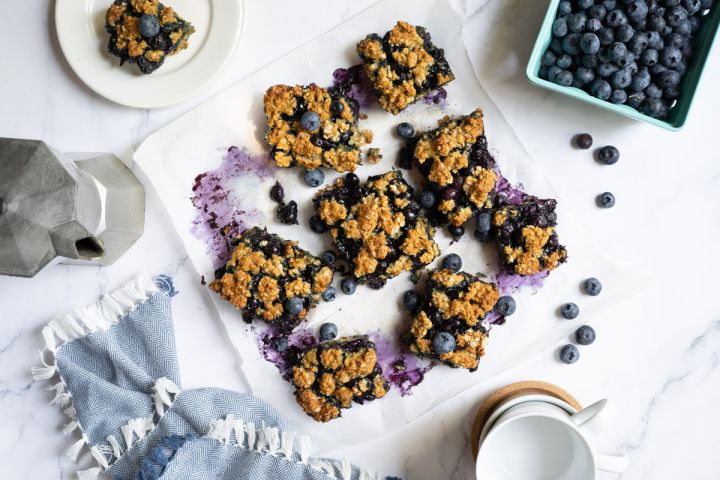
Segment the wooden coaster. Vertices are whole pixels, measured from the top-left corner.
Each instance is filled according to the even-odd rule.
[[[505,386],[491,394],[483,403],[475,416],[471,435],[473,458],[477,459],[479,438],[483,428],[486,422],[496,407],[508,400],[521,395],[530,395],[535,394],[546,395],[554,397],[564,401],[579,411],[582,408],[578,401],[570,394],[563,389],[555,385],[549,383],[538,381],[522,381]]]

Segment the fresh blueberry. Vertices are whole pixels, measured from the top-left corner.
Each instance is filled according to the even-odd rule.
[[[406,309],[411,312],[415,311],[418,306],[420,302],[420,298],[419,294],[412,290],[407,290],[403,295],[403,304]]]
[[[619,26],[615,30],[615,37],[616,41],[625,42],[629,42],[635,33],[634,29],[628,24],[624,24]]]
[[[615,198],[613,194],[609,192],[605,192],[597,196],[596,202],[599,207],[604,208],[612,208],[615,204]]]
[[[596,32],[602,46],[608,46],[612,44],[615,40],[614,31],[610,28],[602,28]]]
[[[600,79],[596,79],[591,85],[591,94],[597,98],[604,100],[608,100],[612,92],[612,89],[610,85],[607,81]]]
[[[583,67],[590,69],[595,69],[599,63],[599,61],[597,55],[584,55],[581,60]]]
[[[597,158],[600,163],[607,165],[612,165],[618,162],[620,155],[619,151],[616,147],[612,146],[604,146],[598,150],[597,154]]]
[[[458,272],[462,267],[462,260],[460,256],[454,253],[451,253],[444,258],[442,262],[442,266],[444,269],[448,269],[454,272]]]
[[[317,131],[320,127],[320,118],[318,114],[311,111],[306,111],[302,116],[300,121],[302,128],[309,132]]]
[[[656,64],[659,60],[659,55],[658,51],[652,48],[648,48],[644,51],[643,51],[640,57],[640,64],[650,67]]]
[[[631,92],[628,96],[628,100],[627,98],[626,104],[633,108],[638,109],[642,103],[645,99],[645,94],[641,91],[637,92]]]
[[[548,68],[548,80],[554,83],[556,75],[563,70],[556,66],[552,66]]]
[[[663,37],[665,47],[675,47],[679,48],[682,47],[685,41],[682,35],[673,32],[668,34]]]
[[[660,61],[665,67],[672,68],[676,66],[682,59],[682,53],[678,47],[670,46],[666,46],[660,53]]]
[[[328,286],[325,291],[323,291],[321,295],[322,299],[326,302],[331,302],[335,300],[337,293],[337,292],[336,288],[332,286]]]
[[[558,13],[562,15],[566,15],[572,12],[572,6],[570,1],[566,0],[563,0],[559,2],[558,7]]]
[[[662,89],[652,82],[644,91],[645,94],[648,99],[658,99],[662,97]]]
[[[681,47],[681,51],[684,57],[684,58],[688,59],[693,57],[694,49],[692,45],[684,45]]]
[[[682,22],[686,20],[688,16],[688,12],[685,8],[680,6],[676,6],[671,9],[666,15],[666,20],[668,25],[672,27],[676,27]]]
[[[585,10],[589,8],[593,5],[594,1],[595,0],[576,0],[575,2],[579,9]]]
[[[660,3],[665,7],[669,8],[680,5],[681,1],[682,0],[661,0]]]
[[[698,30],[701,23],[701,19],[697,16],[692,16],[687,19],[690,23],[691,28],[691,32],[695,32]]]
[[[564,55],[561,55],[557,58],[556,65],[560,68],[564,70],[569,68],[572,64],[573,63],[572,58],[571,56],[567,54],[562,54]]]
[[[623,68],[615,72],[611,78],[611,82],[610,82],[614,89],[622,89],[627,88],[630,84],[632,80],[632,76],[628,68]]]
[[[397,125],[396,130],[399,136],[403,138],[410,139],[415,136],[415,129],[413,125],[407,122],[403,122]]]
[[[568,30],[567,17],[560,17],[553,22],[552,29],[553,34],[557,37],[564,37],[568,34]]]
[[[562,316],[566,319],[574,319],[578,317],[579,313],[579,307],[574,303],[570,302],[565,304],[561,307],[561,312]]]
[[[580,133],[575,138],[575,142],[576,147],[585,150],[590,149],[593,143],[593,139],[591,135],[587,133]]]
[[[663,98],[669,100],[673,100],[679,97],[680,93],[680,91],[678,87],[674,86],[668,86],[663,89]]]
[[[327,225],[318,215],[313,215],[309,221],[309,225],[312,231],[319,234],[327,232],[329,229]]]
[[[648,46],[648,37],[646,33],[642,32],[636,32],[632,37],[628,43],[628,47],[636,56],[640,56],[643,52]]]
[[[585,26],[587,19],[586,15],[580,11],[579,13],[571,14],[567,16],[567,25],[569,30],[574,33],[580,33],[584,31]]]
[[[680,84],[681,76],[677,71],[671,70],[667,70],[661,73],[657,77],[658,85],[662,88],[672,87],[676,87]]]
[[[631,52],[628,51],[626,55],[617,61],[618,66],[623,67],[628,67],[634,63],[635,63],[635,55]]]
[[[563,48],[566,53],[570,55],[577,55],[580,51],[579,43],[580,35],[576,33],[567,34],[563,40]]]
[[[557,74],[555,78],[555,83],[561,86],[568,87],[572,85],[573,81],[573,77],[572,73],[566,70],[563,70]]]
[[[433,349],[437,355],[441,355],[453,352],[456,346],[456,342],[454,337],[451,333],[447,332],[439,332],[434,335],[433,341]]]
[[[544,65],[539,66],[538,75],[541,79],[547,80],[548,78],[548,67]]]
[[[583,67],[579,67],[575,73],[575,80],[582,85],[586,85],[591,83],[595,79],[595,75],[592,69]]]
[[[617,90],[613,90],[609,99],[610,102],[616,104],[624,104],[627,100],[627,93],[623,90],[615,89]]]
[[[426,190],[421,193],[420,198],[420,203],[423,208],[429,209],[433,208],[436,204],[437,200],[436,194],[429,190]]]
[[[611,11],[615,9],[617,5],[617,0],[603,0],[602,3],[603,7],[608,11]]]
[[[557,55],[564,53],[564,51],[562,45],[562,39],[554,36],[550,43],[550,49]]]
[[[692,26],[690,20],[686,19],[673,28],[673,32],[683,36],[684,37],[689,37],[692,33]]]
[[[674,68],[674,70],[680,74],[681,76],[684,75],[687,70],[687,64],[683,61],[681,60]]]
[[[552,50],[547,50],[543,55],[541,61],[542,65],[549,66],[547,67],[552,66],[556,64],[558,57]]]
[[[716,0],[701,0],[701,10],[708,10],[714,5],[715,1]]]
[[[141,35],[146,38],[154,37],[160,33],[160,23],[158,17],[154,15],[144,14],[140,17],[139,23],[139,27]]]
[[[588,10],[588,13],[589,17],[601,20],[603,20],[606,15],[607,11],[605,7],[601,5],[597,4],[599,5],[595,5],[591,6]]]
[[[593,328],[587,325],[583,325],[576,330],[575,335],[576,340],[578,344],[583,345],[589,345],[593,343],[596,338],[596,334]]]
[[[332,340],[337,337],[338,331],[337,327],[333,322],[323,323],[320,327],[319,332],[319,336],[322,341],[327,341]]]
[[[270,198],[278,203],[282,203],[284,200],[284,189],[282,185],[277,181],[276,181],[270,191]]]
[[[344,105],[342,101],[338,100],[334,100],[331,104],[330,109],[332,114],[337,116],[341,114],[344,110]]]
[[[576,362],[579,358],[580,354],[576,346],[571,344],[569,344],[562,347],[560,351],[560,359],[563,363],[568,364],[572,364]]]
[[[586,54],[595,54],[599,51],[601,46],[600,41],[598,37],[595,33],[584,33],[580,39],[580,47],[582,51]]]
[[[357,286],[357,282],[352,278],[346,278],[341,281],[341,290],[344,294],[348,295],[352,295],[356,290]]]
[[[654,31],[647,32],[648,38],[648,47],[654,49],[658,51],[664,49],[664,41],[662,37],[658,32]]]
[[[456,240],[460,238],[464,235],[465,231],[464,227],[462,226],[449,225],[447,228],[448,233],[452,236],[454,240]]]
[[[304,303],[302,298],[296,297],[291,297],[286,300],[285,305],[285,309],[289,314],[293,315],[297,315],[302,311],[304,307]]]
[[[603,26],[601,20],[600,20],[596,18],[589,18],[586,23],[585,30],[587,32],[591,32],[593,33],[599,31]]]
[[[651,76],[647,68],[643,66],[633,77],[631,82],[630,87],[632,91],[641,91],[648,87],[651,81]]]
[[[324,174],[322,170],[318,169],[313,169],[311,170],[307,170],[304,174],[304,180],[307,185],[314,188],[320,186],[324,181]]]
[[[612,63],[606,62],[607,63],[602,63],[598,66],[596,70],[597,74],[601,77],[608,77],[610,76],[619,70],[618,66]]]
[[[648,6],[646,0],[635,0],[624,8],[628,18],[632,21],[639,21],[643,19],[647,16],[649,11]]]
[[[273,341],[273,345],[276,351],[280,353],[281,353],[287,350],[288,346],[288,338],[284,336],[280,336],[282,337],[276,337]]]
[[[620,25],[627,23],[627,18],[625,13],[620,9],[616,9],[611,11],[607,15],[606,20],[606,24],[610,27],[614,28]]]
[[[510,316],[515,312],[516,308],[516,303],[513,297],[509,296],[501,296],[498,300],[494,308],[496,312],[503,316]]]
[[[323,262],[329,265],[334,265],[337,260],[337,256],[335,252],[332,250],[325,250],[327,251],[323,252],[321,258]]]
[[[617,63],[625,57],[628,53],[626,45],[623,43],[615,41],[612,45],[609,46],[608,51],[608,56],[611,61]]]
[[[592,296],[595,296],[599,295],[602,289],[602,285],[597,278],[592,277],[585,280],[583,285],[585,293]]]
[[[654,14],[648,17],[647,27],[649,31],[659,33],[663,31],[666,26],[666,22],[663,16]]]

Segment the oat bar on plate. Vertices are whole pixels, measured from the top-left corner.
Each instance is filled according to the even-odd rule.
[[[508,272],[525,276],[555,269],[559,265],[567,260],[567,252],[565,247],[559,244],[558,236],[555,230],[557,217],[555,210],[557,203],[555,199],[538,199],[534,197],[527,196],[522,204],[505,206],[495,211],[492,216],[492,224],[499,247],[501,257]]]
[[[246,231],[234,241],[238,243],[223,270],[215,274],[219,278],[210,284],[210,288],[218,293],[242,312],[243,319],[248,322],[259,319],[278,326],[282,331],[290,331],[307,316],[309,310],[317,304],[321,294],[332,282],[333,270],[318,258],[299,248],[295,242],[285,240],[258,227]]]
[[[450,366],[465,368],[472,371],[477,369],[480,357],[484,355],[488,334],[482,322],[488,313],[492,311],[499,298],[499,291],[496,285],[482,281],[477,277],[464,272],[454,273],[450,270],[442,269],[430,273],[420,304],[414,313],[409,330],[403,337],[410,350],[417,355],[436,359]],[[433,339],[439,332],[446,332],[454,336],[455,349],[447,353],[439,354],[434,351]]]
[[[195,30],[191,23],[178,16],[171,7],[165,6],[157,0],[115,0],[106,13],[106,29],[110,36],[108,47],[109,53],[120,58],[121,65],[126,62],[135,63],[143,74],[150,74],[162,66],[167,56],[173,55],[187,47],[189,38]]]
[[[365,70],[377,93],[381,107],[385,110],[395,115],[410,105],[441,86],[453,80],[454,76],[444,56],[444,51],[433,44],[430,35],[423,27],[415,26],[399,20],[396,25],[382,37],[376,34],[371,34],[357,44],[357,51],[364,64]]]
[[[316,421],[326,422],[341,416],[341,409],[351,408],[353,402],[361,404],[385,396],[390,385],[384,380],[381,367],[377,362],[376,345],[365,336],[343,338],[330,342],[326,342],[298,353],[291,361],[291,380],[295,388],[296,400],[303,410]]]
[[[264,110],[267,120],[268,129],[265,138],[271,150],[270,155],[277,165],[284,168],[299,165],[310,169],[325,167],[341,172],[354,171],[361,162],[360,146],[372,141],[372,132],[358,130],[358,111],[353,99],[341,95],[335,90],[329,90],[313,84],[306,86],[275,85],[269,88],[264,95]],[[317,128],[310,130],[304,129],[301,120],[306,112],[314,112],[317,116]]]
[[[333,184],[318,192],[313,201],[319,220],[329,229],[340,257],[350,265],[350,274],[361,283],[365,283],[373,289],[379,289],[390,279],[405,271],[413,271],[423,268],[435,259],[439,253],[439,248],[433,239],[434,230],[420,210],[419,204],[413,200],[413,189],[403,178],[400,171],[391,171],[384,174],[370,177],[365,184],[360,184],[356,175],[350,174],[340,178]]]
[[[435,200],[429,214],[433,224],[461,226],[480,211],[491,207],[496,183],[498,179],[495,162],[489,152],[485,135],[482,111],[478,109],[468,115],[454,119],[446,118],[441,120],[439,128],[421,134],[408,142],[401,153],[403,166],[416,166],[424,177],[424,189],[433,192]]]

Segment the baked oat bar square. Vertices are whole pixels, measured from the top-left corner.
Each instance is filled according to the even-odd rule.
[[[401,164],[406,167],[416,166],[424,177],[424,188],[434,193],[434,204],[429,210],[429,216],[434,224],[460,226],[464,224],[482,210],[492,207],[495,186],[498,180],[495,161],[489,152],[484,127],[482,111],[478,109],[468,115],[453,119],[447,117],[441,121],[438,128],[421,134],[408,142],[401,153]]]
[[[382,37],[376,34],[371,34],[357,44],[357,51],[364,64],[365,70],[378,96],[379,102],[383,109],[395,115],[411,104],[426,96],[431,92],[453,80],[454,76],[445,58],[444,51],[433,44],[429,33],[421,26],[415,26],[403,21],[398,21],[396,25]]]
[[[484,355],[488,337],[488,333],[482,321],[493,309],[499,298],[499,291],[496,285],[484,282],[479,278],[464,272],[454,273],[450,270],[442,269],[430,273],[419,305],[413,315],[409,330],[403,337],[410,350],[417,355],[436,359],[452,367],[460,367],[473,371],[477,369],[480,357]],[[433,337],[442,332],[450,333],[455,339],[455,347],[451,352],[439,354],[433,348]]]
[[[164,5],[157,0],[115,0],[106,13],[106,29],[110,36],[108,47],[109,53],[120,58],[121,65],[127,62],[136,64],[143,74],[150,74],[162,66],[167,57],[187,48],[189,38],[195,30],[191,23],[178,16],[171,7]]]
[[[310,309],[318,303],[322,292],[331,284],[333,277],[333,269],[314,256],[298,247],[296,242],[285,240],[258,227],[246,231],[233,242],[237,244],[224,268],[215,274],[217,279],[210,284],[210,288],[241,311],[244,320],[248,322],[259,319],[279,327],[281,331],[289,332],[306,317]],[[301,305],[295,299],[301,300]]]
[[[552,270],[567,260],[567,252],[565,247],[559,244],[558,236],[555,229],[557,218],[555,211],[557,203],[554,199],[537,199],[529,196],[524,199],[526,203],[518,205],[510,205],[499,208],[492,214],[492,224],[499,247],[501,257],[506,269],[509,273],[526,276]]]
[[[264,95],[264,107],[268,128],[265,138],[270,148],[271,157],[279,167],[287,168],[299,165],[309,169],[324,167],[341,172],[353,172],[361,162],[360,146],[372,142],[372,132],[358,130],[358,108],[354,100],[341,94],[336,90],[325,89],[312,84],[307,86],[298,86],[276,85],[269,88]],[[317,129],[310,131],[303,127],[302,118],[308,112],[314,112],[318,117]]]
[[[290,379],[295,388],[295,395],[297,402],[304,411],[316,421],[327,422],[341,416],[341,409],[350,408],[354,402],[360,404],[385,396],[389,388],[388,382],[384,379],[382,369],[378,362],[375,344],[365,336],[343,338],[316,346],[300,352],[290,361]]]
[[[347,262],[350,267],[349,273],[356,279],[374,289],[382,288],[388,280],[405,271],[415,271],[425,267],[439,255],[439,248],[434,239],[434,229],[422,213],[418,204],[413,198],[413,188],[403,179],[401,171],[394,170],[381,175],[369,177],[365,184],[360,184],[356,175],[350,174],[340,178],[333,184],[318,192],[313,201],[319,220],[329,229],[340,258]]]

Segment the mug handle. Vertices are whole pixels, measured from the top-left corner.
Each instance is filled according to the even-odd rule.
[[[600,453],[595,453],[597,468],[602,471],[613,473],[622,473],[626,471],[629,466],[629,458],[624,455],[612,455]]]
[[[607,399],[602,399],[586,407],[574,414],[570,416],[571,421],[576,425],[579,426],[587,422],[594,417],[604,408],[607,403]]]

